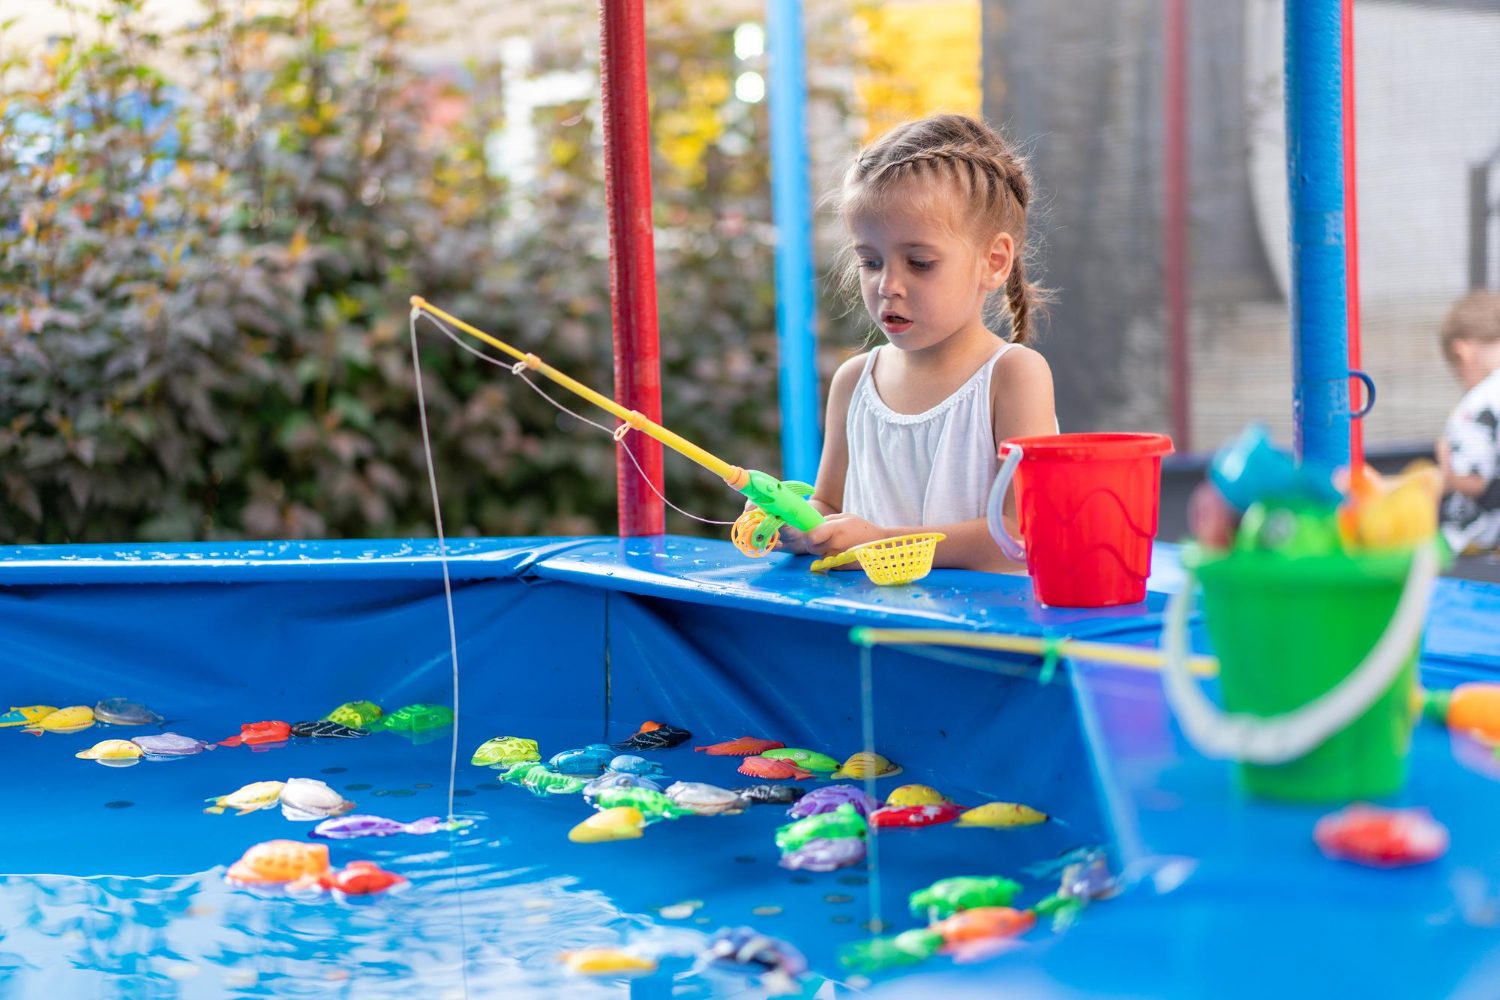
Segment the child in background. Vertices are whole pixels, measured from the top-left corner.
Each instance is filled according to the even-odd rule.
[[[827,410],[826,439],[811,502],[828,520],[806,534],[783,528],[783,540],[791,550],[828,555],[868,541],[922,531],[942,531],[948,538],[937,547],[934,565],[996,571],[1013,568],[990,537],[984,516],[987,497],[998,468],[997,443],[1008,437],[1057,433],[1051,373],[1045,358],[1026,346],[1040,294],[1025,278],[1023,260],[1030,184],[1024,162],[1011,145],[983,122],[961,115],[939,115],[898,126],[861,152],[846,174],[838,201],[850,238],[846,276],[887,342],[845,362],[833,376]],[[985,320],[986,304],[998,298],[1008,319],[1009,339],[992,332]]]
[[[1500,293],[1476,290],[1463,298],[1451,309],[1440,328],[1444,355],[1466,392],[1449,419],[1436,449],[1444,480],[1444,496],[1441,511],[1442,530],[1451,549],[1458,554],[1494,549],[1500,542],[1500,392]]]

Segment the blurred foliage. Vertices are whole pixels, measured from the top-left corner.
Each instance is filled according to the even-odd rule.
[[[0,35],[0,542],[395,536],[431,534],[405,300],[415,292],[607,392],[613,383],[598,99],[542,109],[534,118],[544,162],[528,190],[512,190],[488,168],[487,143],[501,124],[500,68],[482,63],[437,73],[416,63],[421,40],[404,1],[266,0],[250,15],[234,0],[202,0],[201,17],[172,33],[153,32],[138,0],[108,0],[101,9],[52,0],[85,26],[37,56]],[[743,466],[777,468],[777,415],[767,130],[763,107],[734,101],[732,35],[689,0],[652,2],[649,24],[665,422]],[[509,374],[481,363],[423,324],[423,378],[446,520],[451,532],[506,535],[614,530],[614,442],[562,414]],[[740,505],[711,475],[668,455],[668,497],[692,512],[729,519]],[[537,67],[594,65],[594,50],[545,50]],[[692,532],[694,524],[669,513],[670,529]]]

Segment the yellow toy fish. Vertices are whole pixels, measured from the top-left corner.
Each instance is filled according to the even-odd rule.
[[[574,827],[568,834],[569,840],[578,843],[594,843],[636,838],[640,838],[645,821],[643,815],[638,809],[628,806],[620,806],[602,810]]]
[[[39,737],[45,732],[64,734],[79,732],[93,726],[95,719],[92,708],[80,705],[61,708],[46,715],[22,731]]]
[[[116,767],[127,767],[138,763],[143,753],[142,747],[129,740],[111,739],[100,741],[88,749],[75,754],[76,758],[96,761],[102,765]]]
[[[214,805],[204,809],[204,813],[221,814],[230,809],[237,810],[236,814],[242,816],[255,811],[275,807],[279,802],[285,783],[281,781],[261,781],[248,784],[229,794],[205,799]]]
[[[1049,821],[1048,815],[1023,804],[1004,802],[990,802],[963,812],[956,823],[960,826],[991,828],[995,829],[1020,827],[1040,824]]]
[[[934,788],[920,784],[907,784],[894,789],[888,794],[885,805],[894,808],[952,803],[950,799]]]
[[[888,777],[902,772],[902,768],[878,753],[866,752],[852,754],[836,772],[830,777],[863,779],[869,777]]]
[[[42,719],[58,710],[55,706],[33,705],[18,707],[12,706],[8,712],[0,716],[0,727],[33,726]]]
[[[1340,513],[1339,522],[1342,536],[1347,545],[1367,550],[1401,550],[1432,539],[1437,531],[1442,488],[1442,472],[1430,462],[1417,462],[1409,466],[1395,480],[1382,480],[1368,474],[1351,487],[1352,499]]]
[[[571,972],[582,975],[617,976],[648,974],[656,971],[658,964],[655,959],[644,957],[622,949],[598,947],[560,953],[558,957]]]

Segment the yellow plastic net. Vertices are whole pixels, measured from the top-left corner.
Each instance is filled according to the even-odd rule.
[[[932,532],[882,539],[855,546],[837,555],[816,560],[810,568],[814,572],[823,572],[857,560],[871,581],[879,585],[896,585],[915,582],[930,573],[937,543],[946,537],[944,533]]]

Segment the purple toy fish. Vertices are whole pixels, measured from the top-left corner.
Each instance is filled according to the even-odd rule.
[[[214,744],[170,732],[134,737],[131,741],[141,748],[142,752],[149,758],[181,757],[188,756],[215,749]]]
[[[797,850],[783,855],[779,862],[782,867],[794,870],[798,869],[820,872],[827,872],[861,863],[866,858],[866,843],[863,837],[840,837],[830,839],[822,838],[809,841]]]
[[[404,823],[374,815],[352,814],[323,820],[315,826],[309,835],[326,839],[353,839],[363,837],[381,837],[403,834],[426,835],[450,828],[448,822],[436,816],[425,817],[408,823]]]
[[[833,811],[843,804],[851,804],[862,817],[868,819],[869,815],[877,808],[877,804],[861,788],[848,784],[835,784],[814,789],[797,801],[788,811],[789,816],[796,819]]]

